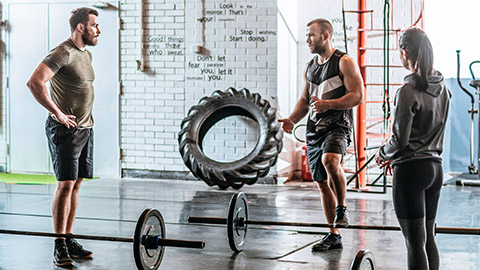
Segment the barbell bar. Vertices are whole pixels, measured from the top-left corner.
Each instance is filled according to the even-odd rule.
[[[58,237],[82,239],[101,241],[126,242],[133,243],[133,250],[135,262],[139,270],[156,270],[160,266],[163,256],[165,247],[172,247],[189,248],[202,249],[206,246],[204,241],[194,241],[171,239],[166,239],[166,232],[164,220],[160,212],[155,209],[145,209],[140,216],[136,225],[134,236],[133,238],[110,236],[103,236],[76,234],[63,234],[44,232],[14,230],[0,229],[0,234],[21,235],[29,236],[52,237]]]
[[[188,223],[194,223],[217,224],[226,224],[230,246],[233,251],[240,251],[245,241],[247,229],[248,225],[277,226],[309,227],[320,228],[333,228],[332,225],[321,223],[285,222],[279,221],[271,221],[249,220],[248,217],[248,209],[247,198],[245,194],[241,192],[233,195],[230,201],[227,218],[215,217],[188,217]],[[480,235],[480,228],[467,228],[445,227],[436,227],[434,232],[444,234],[455,234]],[[387,226],[361,225],[353,224],[355,225],[341,226],[335,226],[335,228],[350,229],[372,230],[401,231],[400,227],[396,226]]]
[[[333,226],[328,224],[316,223],[292,222],[268,221],[251,220],[247,220],[244,218],[239,218],[238,220],[239,226],[243,226],[245,224],[252,225],[275,226],[305,227],[324,228],[333,228]],[[480,228],[467,228],[445,227],[436,227],[435,230],[436,233],[449,234],[459,234],[476,235],[480,235]],[[400,227],[396,226],[388,226],[366,225],[350,225],[346,226],[342,225],[343,226],[335,226],[335,228],[348,229],[378,230],[393,231],[400,231]],[[189,217],[187,222],[191,223],[220,224],[227,225],[227,218],[211,217]]]

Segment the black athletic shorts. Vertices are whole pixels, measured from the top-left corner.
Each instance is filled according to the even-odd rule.
[[[91,128],[84,129],[72,128],[68,128],[64,125],[54,120],[49,116],[46,121],[45,128],[47,138],[55,174],[58,181],[67,180],[76,180],[79,178],[93,178],[93,129]]]
[[[327,180],[327,173],[325,168],[322,162],[322,157],[323,153],[334,153],[341,154],[343,160],[343,156],[346,154],[346,150],[350,142],[350,130],[342,127],[336,127],[338,128],[329,129],[325,133],[318,141],[312,144],[307,144],[307,155],[309,163],[311,173],[314,181],[320,181]]]

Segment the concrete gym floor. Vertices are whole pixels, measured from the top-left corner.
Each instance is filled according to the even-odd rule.
[[[373,252],[378,269],[406,269],[406,254],[402,234],[396,231],[371,231],[346,229],[342,231],[344,249],[311,253],[311,246],[323,236],[325,229],[282,227],[249,227],[245,251],[235,254],[229,249],[225,225],[193,225],[186,222],[187,216],[212,216],[225,217],[229,200],[234,190],[221,191],[207,186],[202,181],[182,181],[131,179],[98,179],[84,183],[81,191],[75,233],[83,234],[133,237],[136,221],[145,208],[157,208],[166,220],[167,238],[206,241],[206,249],[200,250],[167,247],[160,269],[258,269],[263,270],[284,269],[349,269],[351,261],[359,249],[368,249]],[[242,188],[249,198],[250,219],[307,222],[325,222],[319,197],[312,183],[295,183],[291,185],[255,185]],[[51,198],[56,185],[13,185],[0,183],[0,228],[7,229],[53,232],[50,211]],[[37,269],[59,269],[52,264],[53,238],[1,234],[0,239],[0,270]],[[448,185],[442,190],[437,223],[439,227],[480,227],[480,188]],[[390,194],[369,194],[347,192],[347,201],[351,223],[364,223],[374,225],[397,225]],[[437,239],[441,257],[441,269],[480,269],[480,236],[439,234]],[[132,252],[132,243],[80,240],[83,245],[94,252],[94,260],[75,262],[74,269],[136,269]]]

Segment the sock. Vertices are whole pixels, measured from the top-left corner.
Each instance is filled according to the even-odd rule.
[[[339,234],[329,233],[329,235],[334,237],[338,239],[339,238],[341,238],[341,235]]]
[[[55,249],[57,249],[62,246],[65,246],[66,244],[65,239],[61,238],[63,239],[56,239],[54,240],[55,244]]]
[[[66,240],[66,244],[69,245],[73,243],[74,239],[74,238],[67,237]]]

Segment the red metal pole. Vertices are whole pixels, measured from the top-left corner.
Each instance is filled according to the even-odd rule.
[[[365,151],[366,143],[366,95],[366,71],[367,57],[366,52],[367,38],[366,25],[366,0],[358,0],[359,9],[358,18],[359,19],[358,34],[357,60],[362,78],[364,82],[364,90],[363,101],[357,108],[357,127],[356,131],[357,147],[358,168],[360,168],[366,163],[366,149]],[[367,181],[365,170],[362,170],[359,174],[356,188],[365,189]]]

